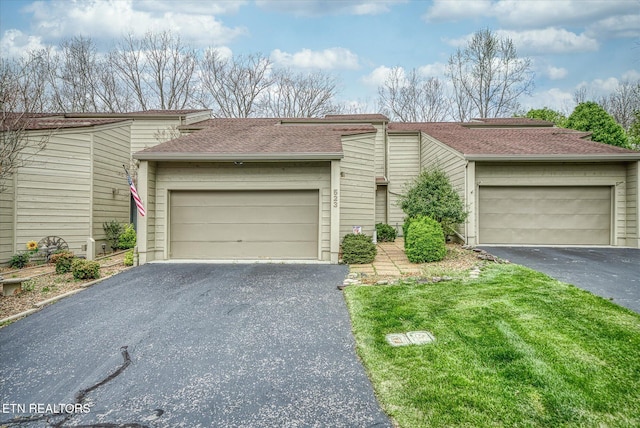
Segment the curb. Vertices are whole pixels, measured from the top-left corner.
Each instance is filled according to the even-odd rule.
[[[54,302],[68,296],[75,294],[80,291],[82,291],[82,288],[78,289],[72,290],[68,292],[40,302],[33,304],[37,308],[41,308],[46,305],[50,303]]]
[[[45,306],[51,303],[55,302],[59,300],[77,293],[89,287],[105,280],[115,275],[110,275],[110,276],[97,279],[88,283],[80,285],[81,288],[76,289],[68,292],[40,302],[34,304],[35,308],[16,314],[0,320],[0,324],[12,321],[19,318],[25,317],[40,310]]]
[[[0,324],[4,324],[5,322],[9,322],[15,320],[19,318],[25,317],[33,313],[37,312],[40,308],[34,308],[11,316],[0,320]]]

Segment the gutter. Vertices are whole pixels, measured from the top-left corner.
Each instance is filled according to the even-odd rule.
[[[133,154],[133,159],[152,161],[232,161],[236,162],[249,161],[276,161],[319,160],[339,160],[344,157],[343,153],[338,153],[332,152],[328,153],[324,152],[278,153],[261,154],[253,153],[231,153],[227,154],[205,153],[199,153],[195,152],[187,153],[165,152],[157,152],[143,153],[139,152]]]
[[[535,162],[564,162],[568,161],[575,162],[606,161],[629,161],[640,160],[640,152],[636,153],[604,154],[585,154],[581,155],[575,154],[556,154],[524,155],[497,155],[491,154],[487,155],[477,154],[464,154],[465,159],[469,161],[512,161]]]

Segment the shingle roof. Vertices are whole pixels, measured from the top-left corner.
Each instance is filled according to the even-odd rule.
[[[588,140],[590,133],[555,127],[529,128],[469,128],[459,123],[390,123],[389,132],[423,132],[461,153],[465,155],[573,155],[593,155],[638,154],[638,152]]]
[[[356,121],[360,120],[365,121],[384,121],[388,122],[389,118],[382,114],[353,114],[347,115],[329,114],[325,115],[325,119],[330,120],[347,120]]]
[[[341,136],[375,132],[375,128],[370,125],[360,125],[356,126],[315,124],[306,126],[282,126],[279,119],[212,119],[196,124],[204,127],[192,133],[136,153],[135,158],[145,159],[159,156],[168,157],[172,154],[177,156],[186,154],[199,155],[212,158],[219,156],[272,156],[295,157],[295,155],[318,155],[325,154],[342,155]]]
[[[211,111],[208,109],[183,109],[165,110],[153,109],[151,110],[139,111],[127,113],[133,115],[157,115],[161,116],[174,115],[178,115],[194,113],[200,112]]]
[[[50,130],[89,127],[126,121],[126,118],[69,118],[62,114],[30,113],[6,113],[2,121],[2,126],[0,130],[6,131],[11,129],[16,130]]]
[[[460,124],[466,127],[522,127],[553,127],[555,123],[538,119],[524,118],[484,118],[482,119],[476,118],[468,122]]]

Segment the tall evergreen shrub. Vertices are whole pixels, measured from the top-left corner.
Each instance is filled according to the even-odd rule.
[[[405,239],[405,252],[409,260],[413,263],[420,263],[440,261],[445,257],[446,253],[445,238],[440,223],[429,217],[422,216],[412,220],[408,229],[408,235]]]

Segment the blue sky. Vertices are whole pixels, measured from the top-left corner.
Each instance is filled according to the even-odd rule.
[[[534,96],[521,98],[524,109],[548,107],[570,112],[573,107],[572,97],[577,88],[585,87],[589,95],[595,97],[611,92],[621,80],[640,80],[640,0],[445,0],[415,1],[393,0],[305,0],[209,1],[117,0],[47,0],[43,1],[1,0],[0,5],[0,53],[5,57],[21,55],[29,49],[55,45],[62,39],[79,35],[90,36],[105,50],[125,34],[168,29],[180,34],[184,42],[200,49],[213,47],[227,53],[240,54],[261,53],[270,57],[276,65],[303,71],[323,70],[337,75],[341,83],[340,101],[362,104],[375,111],[377,89],[391,67],[416,68],[426,75],[444,78],[444,67],[450,55],[477,30],[487,28],[514,41],[520,55],[531,57],[535,73]]]

